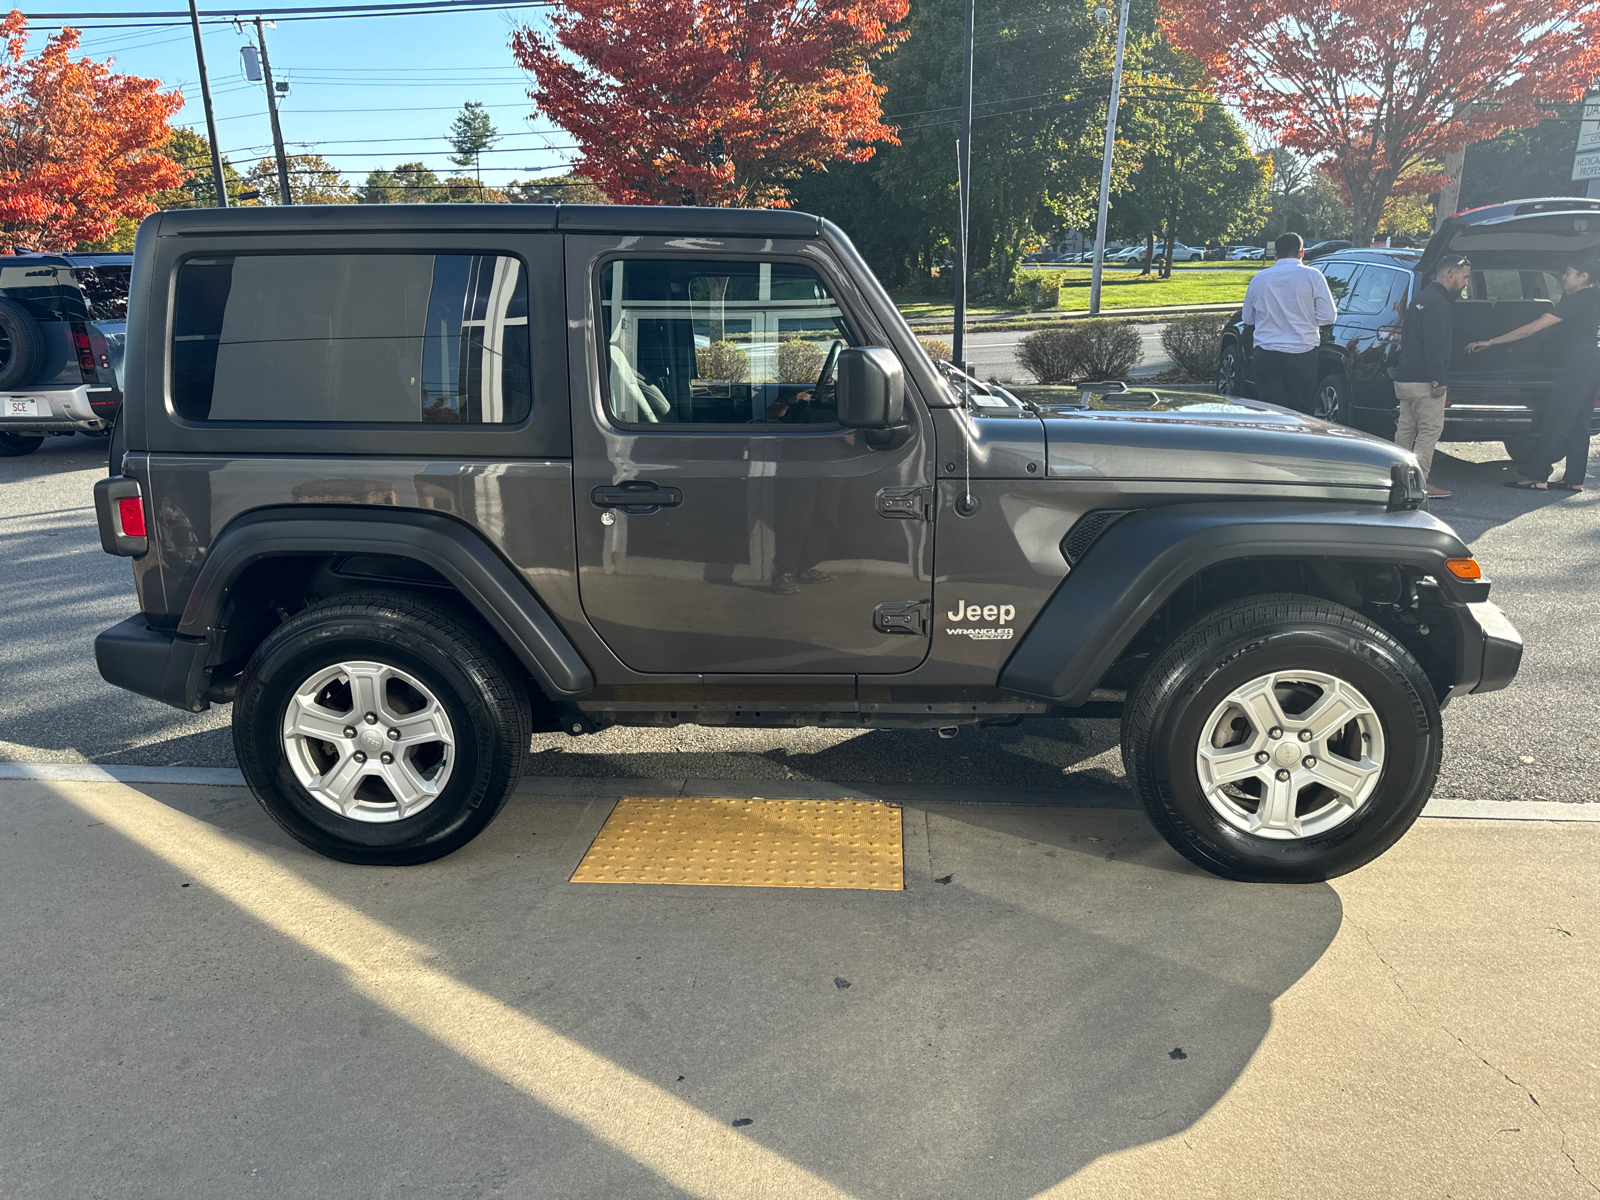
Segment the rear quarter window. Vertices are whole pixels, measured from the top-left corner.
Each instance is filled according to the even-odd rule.
[[[247,421],[473,425],[519,425],[531,414],[532,392],[527,269],[520,259],[508,255],[370,253],[362,254],[265,254],[189,258],[178,267],[170,348],[172,405],[180,417],[193,421]]]

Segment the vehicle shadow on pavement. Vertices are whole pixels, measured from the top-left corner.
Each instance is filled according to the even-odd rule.
[[[1134,813],[1054,807],[938,805],[905,808],[905,892],[568,884],[568,879],[612,801],[519,794],[489,832],[447,860],[408,869],[359,868],[326,861],[288,841],[242,789],[143,786],[120,793],[130,805],[154,800],[245,847],[267,868],[213,889],[185,872],[182,849],[142,848],[60,797],[10,807],[23,838],[0,841],[0,888],[19,955],[4,990],[14,1038],[12,1133],[30,1154],[0,1175],[11,1187],[120,1179],[132,1194],[161,1183],[213,1195],[225,1179],[249,1177],[275,1195],[506,1194],[612,1197],[689,1195],[640,1164],[652,1145],[691,1135],[641,1122],[631,1151],[606,1142],[512,1086],[519,1045],[490,1039],[471,1061],[314,948],[350,912],[379,925],[426,964],[575,1043],[852,1197],[1031,1197],[1104,1155],[1181,1133],[1231,1088],[1268,1032],[1274,1001],[1320,959],[1342,923],[1341,901],[1329,886],[1271,887],[1225,883],[1188,866]],[[248,914],[270,905],[273,870],[326,898],[304,926],[274,927]],[[428,988],[419,981],[406,1005],[426,1007]]]
[[[1119,726],[1117,721],[1029,718],[1014,726],[976,729],[964,725],[955,738],[943,739],[933,729],[771,729],[715,730],[689,726],[659,730],[619,727],[576,740],[563,734],[537,735],[527,769],[528,775],[665,778],[798,779],[886,783],[1103,790],[1126,788],[1119,755]],[[742,742],[745,749],[697,750],[712,735],[723,743]]]
[[[1470,544],[1492,530],[1508,524],[1533,511],[1552,505],[1582,507],[1587,495],[1556,491],[1518,491],[1505,488],[1504,484],[1520,478],[1514,463],[1500,448],[1491,444],[1469,443],[1452,447],[1448,444],[1434,451],[1433,480],[1452,491],[1452,497],[1430,502],[1429,512],[1451,525]],[[1551,476],[1560,479],[1560,467]],[[1595,470],[1591,456],[1591,472]]]

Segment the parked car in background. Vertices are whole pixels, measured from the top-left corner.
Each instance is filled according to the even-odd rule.
[[[1264,259],[1266,253],[1264,247],[1248,246],[1238,246],[1228,253],[1228,259],[1236,261],[1251,261]]]
[[[20,254],[0,256],[0,456],[17,456],[35,451],[46,436],[80,432],[101,436],[109,432],[121,399],[121,375],[132,256],[127,254]]]
[[[1322,345],[1316,415],[1387,437],[1393,436],[1397,410],[1389,370],[1399,362],[1401,319],[1410,296],[1430,279],[1445,254],[1463,254],[1473,262],[1470,282],[1453,313],[1454,343],[1442,441],[1501,441],[1513,459],[1527,456],[1538,410],[1559,375],[1542,334],[1469,356],[1464,347],[1526,325],[1551,309],[1561,296],[1560,274],[1573,254],[1600,247],[1600,202],[1576,197],[1514,202],[1461,213],[1445,221],[1424,250],[1379,249],[1335,251],[1312,264],[1328,278],[1339,316]],[[1254,394],[1237,314],[1225,330],[1219,361],[1219,390],[1236,395]],[[1599,407],[1590,427],[1600,433]]]
[[[1229,254],[1230,247],[1224,246],[1214,246],[1206,249],[1204,256],[1205,261],[1221,261],[1226,260]]]
[[[1353,244],[1349,239],[1332,239],[1318,242],[1305,248],[1303,258],[1307,261],[1312,261],[1338,251],[1352,248]]]
[[[1194,262],[1203,261],[1207,255],[1204,248],[1175,243],[1172,248],[1170,262]],[[1165,257],[1163,248],[1158,245],[1157,250],[1157,259]]]

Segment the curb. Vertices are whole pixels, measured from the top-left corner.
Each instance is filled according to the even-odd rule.
[[[959,785],[857,784],[810,780],[732,780],[677,777],[667,779],[572,776],[523,776],[515,794],[529,796],[579,796],[590,799],[615,799],[647,793],[761,799],[875,799],[898,804],[989,804],[1133,810],[1139,808],[1131,793],[1110,789],[1013,788]],[[73,764],[0,762],[0,780],[244,787],[244,779],[237,769]],[[1600,823],[1600,803],[1566,803],[1542,801],[1476,801],[1437,797],[1430,800],[1422,814],[1423,818],[1580,823]]]

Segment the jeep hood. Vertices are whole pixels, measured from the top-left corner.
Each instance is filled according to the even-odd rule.
[[[1411,457],[1389,442],[1261,402],[1212,395],[1151,389],[1104,393],[1075,388],[1063,403],[1060,389],[1018,387],[1011,390],[1044,412],[1047,470],[1050,477],[1337,486],[1388,489],[1393,465]],[[1037,393],[1057,392],[1052,403]]]

